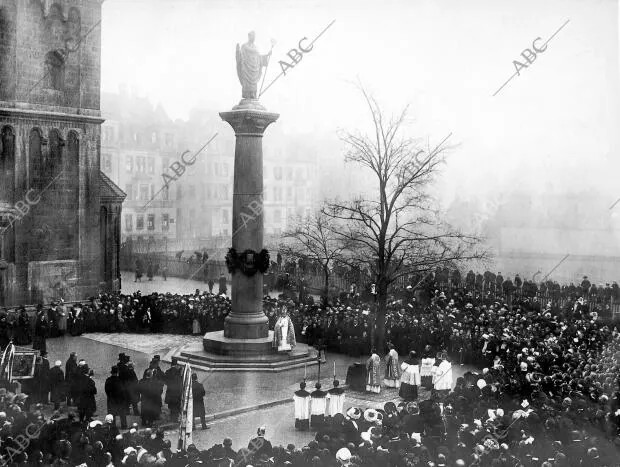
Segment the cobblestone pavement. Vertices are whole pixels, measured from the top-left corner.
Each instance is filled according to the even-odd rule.
[[[196,440],[202,445],[209,446],[227,436],[245,443],[253,436],[258,425],[266,425],[273,441],[279,443],[292,443],[301,445],[313,438],[311,433],[296,432],[292,425],[293,404],[289,401],[304,376],[304,369],[299,369],[274,375],[269,373],[244,373],[198,372],[199,379],[205,386],[207,393],[205,401],[208,415],[244,408],[248,408],[248,412],[211,421],[212,429],[196,432]],[[164,352],[181,347],[184,343],[200,337],[167,335],[139,334],[108,334],[98,333],[74,337],[53,338],[47,341],[50,362],[60,359],[64,364],[70,352],[75,351],[79,358],[83,358],[95,372],[95,380],[98,392],[96,396],[98,418],[104,418],[106,410],[106,400],[104,390],[104,383],[110,372],[110,367],[117,362],[119,353],[123,352],[130,356],[135,365],[137,374],[141,377],[153,354],[158,353],[164,357]],[[347,390],[347,401],[345,407],[379,408],[389,400],[399,402],[397,391],[393,389],[383,389],[379,395]],[[321,371],[324,388],[330,388],[333,375],[333,362],[336,362],[337,377],[344,383],[347,367],[360,359],[341,355],[327,353],[327,360]],[[318,369],[315,365],[307,370],[307,384],[312,389],[317,378]],[[470,368],[456,365],[454,369],[454,380]],[[170,421],[166,407],[161,422],[171,426]],[[277,405],[257,410],[257,406],[274,402],[279,401]],[[129,423],[140,422],[138,417],[131,415],[127,418]],[[62,406],[61,412],[76,410]],[[169,364],[163,362],[162,369],[169,369]],[[429,397],[421,390],[421,399]],[[169,436],[175,437],[173,431]]]

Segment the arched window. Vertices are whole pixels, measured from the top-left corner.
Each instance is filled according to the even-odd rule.
[[[41,189],[43,185],[43,172],[44,162],[42,158],[42,139],[40,130],[36,129],[32,129],[29,136],[29,153],[30,175],[30,184],[33,189]]]
[[[46,54],[46,58],[45,62],[49,79],[48,80],[48,87],[59,91],[64,89],[65,65],[66,58],[64,52],[61,50],[56,50]]]
[[[15,138],[14,133],[11,127],[5,126],[0,130],[0,201],[12,203],[14,198],[15,176],[15,153],[14,148]]]
[[[0,131],[0,202],[13,204],[14,200],[15,178],[15,134],[12,128],[8,126],[3,126]],[[9,262],[15,262],[15,243],[14,229],[10,228],[6,232],[0,232],[3,237],[3,250],[0,254]],[[14,225],[13,219],[9,225]],[[1,296],[0,300],[4,300]]]
[[[48,183],[62,171],[63,165],[63,154],[62,147],[65,145],[58,130],[51,130],[49,133],[49,155],[46,166],[46,176]]]

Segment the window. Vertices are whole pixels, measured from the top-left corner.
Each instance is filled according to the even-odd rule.
[[[287,168],[286,175],[286,179],[290,181],[291,180],[293,180],[293,168]]]
[[[47,69],[49,78],[48,85],[49,88],[60,91],[64,89],[65,65],[65,55],[59,50],[47,53],[45,62]]]
[[[113,128],[108,127],[104,127],[102,131],[102,140],[105,142],[111,142],[113,139]]]
[[[219,163],[215,163],[214,166],[215,176],[220,176],[220,165]]]
[[[144,215],[140,214],[138,214],[136,220],[136,230],[143,230],[144,228]]]
[[[282,200],[282,187],[274,187],[274,198],[276,202],[281,202]]]
[[[224,177],[228,177],[228,165],[227,163],[223,163],[222,166],[222,176]]]
[[[129,201],[133,200],[133,188],[132,184],[126,184],[125,188],[125,192],[127,196],[127,200]]]
[[[152,132],[151,138],[151,142],[154,144],[158,143],[157,142],[157,134],[156,132]]]
[[[189,188],[189,198],[191,199],[195,199],[196,197],[196,189],[195,185],[190,185]]]
[[[131,214],[126,214],[125,217],[125,230],[129,232],[131,232],[133,228],[133,215]]]
[[[177,185],[177,200],[182,200],[183,198],[183,196],[182,185]]]
[[[292,201],[293,199],[293,194],[292,187],[287,187],[286,190],[286,198],[288,202]]]
[[[169,169],[169,158],[164,158],[162,160],[162,164],[165,171],[168,167]]]
[[[149,191],[149,186],[147,185],[140,185],[139,198],[139,200],[144,201],[148,201]]]
[[[195,219],[196,215],[195,213],[195,209],[190,209],[189,214],[188,223],[190,232],[194,232],[195,228]]]
[[[168,147],[172,147],[173,145],[173,134],[169,133],[166,133],[165,136],[165,145]]]
[[[155,230],[155,215],[153,214],[149,214],[147,217],[147,229],[150,230]]]
[[[226,200],[228,200],[228,189],[227,185],[219,185],[219,199]]]
[[[137,171],[143,173],[146,171],[146,162],[144,157],[142,156],[138,156],[137,159]]]
[[[148,173],[150,174],[154,174],[155,172],[155,159],[153,158],[148,158]]]
[[[282,220],[282,215],[281,210],[277,209],[274,212],[274,222],[276,223],[280,223]]]
[[[104,173],[105,172],[111,172],[112,168],[111,157],[109,154],[105,154],[104,156],[103,154],[103,159],[102,164]]]
[[[212,189],[211,185],[207,185],[206,190],[207,201],[212,199]]]
[[[169,214],[162,214],[162,232],[166,232],[169,231]]]
[[[227,224],[229,221],[228,211],[227,209],[223,209],[222,212],[222,223]]]
[[[154,184],[150,184],[150,199],[154,198],[155,194],[155,186]]]
[[[274,167],[274,178],[277,180],[281,180],[282,178],[282,167]]]
[[[127,156],[126,157],[126,171],[128,172],[132,172],[133,170],[133,157],[129,155]]]
[[[304,202],[305,194],[305,190],[303,187],[297,189],[297,200],[299,203],[303,203]]]
[[[169,200],[169,185],[168,187],[167,185],[163,187],[162,192],[162,200],[167,201]]]

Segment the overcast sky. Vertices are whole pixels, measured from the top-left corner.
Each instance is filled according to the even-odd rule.
[[[282,114],[278,123],[286,131],[334,132],[338,128],[357,128],[369,124],[363,103],[351,82],[360,79],[389,111],[411,103],[411,134],[437,142],[452,132],[451,143],[460,145],[452,154],[440,182],[442,196],[499,194],[520,187],[538,195],[595,188],[613,200],[620,198],[618,139],[619,118],[618,13],[617,0],[513,0],[388,0],[376,1],[294,0],[237,1],[221,0],[106,0],[103,6],[102,55],[102,86],[105,91],[116,92],[120,83],[136,84],[154,104],[161,102],[172,118],[185,118],[195,103],[211,103],[216,110],[228,110],[240,100],[241,91],[235,69],[235,44],[246,42],[248,30],[256,30],[258,46],[267,52],[272,37],[277,41],[266,79],[268,84],[281,70],[277,62],[304,37],[312,39],[333,20],[337,20],[298,65],[269,89],[261,100],[271,110]],[[516,71],[512,60],[526,61],[519,55],[539,37],[538,47],[568,21],[540,56],[493,97],[498,88]]]

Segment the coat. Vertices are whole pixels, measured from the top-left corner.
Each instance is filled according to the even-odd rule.
[[[138,391],[141,401],[141,412],[143,417],[157,419],[161,413],[162,402],[161,398],[163,390],[163,383],[156,379],[153,378],[149,379],[143,379],[138,382]]]
[[[105,391],[107,398],[107,408],[109,414],[116,415],[120,415],[125,413],[128,402],[124,384],[118,375],[112,375],[105,380]]]
[[[60,403],[64,399],[66,390],[65,379],[64,374],[62,370],[59,366],[54,366],[49,372],[48,380],[50,385],[51,391],[51,401],[54,403]]]
[[[181,399],[183,372],[182,368],[178,367],[172,367],[166,371],[165,375],[166,387],[167,385],[165,400],[166,404],[181,404]]]
[[[97,393],[95,382],[91,378],[86,375],[82,374],[79,380],[79,393],[78,400],[77,404],[78,410],[83,410],[89,413],[94,413],[96,410],[96,405],[95,396]]]
[[[206,394],[203,384],[197,381],[192,381],[193,405],[193,412],[195,417],[200,417],[205,415],[205,411],[204,398]]]

